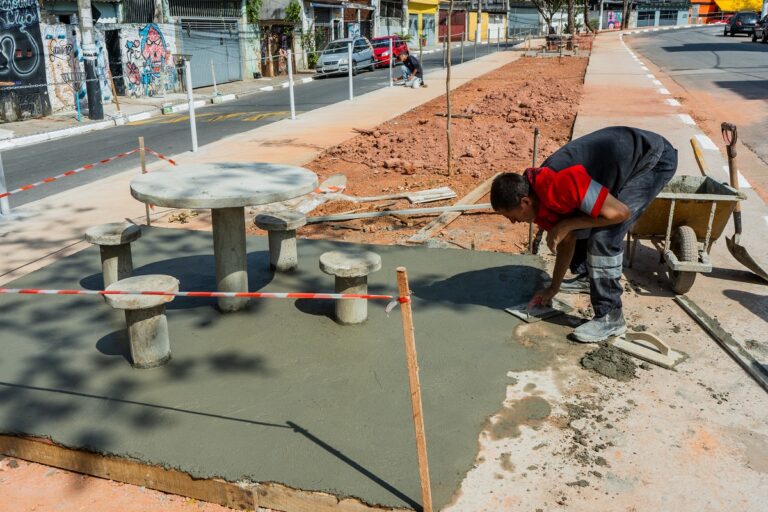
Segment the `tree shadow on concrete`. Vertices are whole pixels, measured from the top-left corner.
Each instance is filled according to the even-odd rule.
[[[447,278],[434,281],[417,278],[410,283],[415,301],[419,302],[418,307],[431,307],[431,305],[445,307],[446,303],[452,304],[452,309],[461,310],[471,306],[480,306],[501,310],[529,300],[548,276],[543,270],[528,265],[507,265],[459,273]]]
[[[765,322],[768,322],[768,296],[741,290],[728,289],[723,291],[723,293],[726,297],[739,303],[740,305]]]

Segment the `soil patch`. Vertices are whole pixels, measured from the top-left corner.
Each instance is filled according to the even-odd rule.
[[[606,345],[602,345],[597,349],[584,355],[581,361],[582,367],[593,370],[602,375],[621,381],[627,381],[636,377],[636,365],[629,356],[612,346]]]
[[[559,59],[523,58],[478,78],[452,92],[452,112],[468,117],[454,118],[452,126],[454,176],[447,176],[446,109],[444,95],[328,150],[306,166],[317,173],[322,179],[336,173],[344,173],[348,178],[347,194],[358,196],[371,196],[449,186],[461,197],[498,171],[520,172],[531,165],[534,126],[540,128],[538,162],[570,140],[572,129],[581,95],[587,59],[574,57]],[[446,242],[458,247],[519,252],[527,241],[527,226],[513,226],[499,216],[486,214],[464,214],[441,234]],[[434,217],[418,217],[410,216],[359,220],[341,223],[306,226],[300,230],[300,236],[372,243],[401,243]],[[415,207],[404,199],[360,204],[342,201],[330,202],[315,210],[312,215],[332,214],[352,211],[359,212]],[[453,205],[453,199],[424,206]],[[254,234],[259,231],[247,223]]]

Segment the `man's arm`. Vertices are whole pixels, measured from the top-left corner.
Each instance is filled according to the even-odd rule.
[[[576,230],[601,227],[622,223],[630,217],[631,213],[628,207],[614,196],[608,193],[597,218],[582,214],[564,219],[557,223],[548,233],[547,243],[551,251],[556,252],[559,248],[559,243],[572,232]]]
[[[569,268],[575,249],[576,239],[573,234],[569,234],[557,245],[556,259],[553,271],[552,281],[549,287],[536,293],[530,302],[529,307],[540,305],[549,305],[553,297],[558,293],[564,277]]]

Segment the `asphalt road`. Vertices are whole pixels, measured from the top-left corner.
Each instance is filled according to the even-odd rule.
[[[733,108],[754,108],[754,100],[761,102],[768,100],[768,44],[751,42],[751,36],[739,35],[734,37],[724,36],[722,26],[652,32],[626,38],[629,44],[687,90],[695,89],[703,90],[727,99],[734,97],[724,91],[735,94],[738,102],[734,102]],[[768,164],[768,115],[761,122],[739,127],[740,139],[764,161]]]
[[[108,157],[136,147],[138,136],[144,136],[147,147],[169,156],[189,151],[191,147],[188,116],[183,114],[158,117],[122,126],[6,151],[2,155],[8,191]],[[202,108],[196,111],[198,139],[200,146],[212,143],[225,137],[289,117],[289,94],[287,88],[271,92],[258,93],[229,103]],[[37,187],[10,197],[11,207],[18,206],[136,167],[138,163],[137,156],[132,155],[104,166]],[[295,86],[295,100],[297,113],[309,111],[348,99],[348,79],[344,76],[326,78]],[[354,77],[354,90],[356,96],[389,86],[388,67],[371,72],[363,72]],[[424,54],[423,65],[426,71],[442,66],[442,53]],[[467,45],[464,52],[464,61],[471,60],[474,55],[473,46]],[[461,57],[459,49],[452,49],[452,64],[459,64]],[[478,49],[478,57],[496,49],[481,45]],[[154,158],[148,154],[148,163]]]

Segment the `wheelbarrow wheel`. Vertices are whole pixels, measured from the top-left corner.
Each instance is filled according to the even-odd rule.
[[[680,262],[698,262],[698,247],[697,238],[694,230],[688,226],[679,226],[675,231],[672,237],[670,250],[672,251]],[[688,271],[670,271],[670,276],[673,291],[679,294],[687,293],[692,288],[698,272]]]

